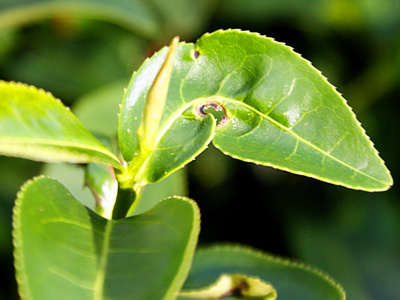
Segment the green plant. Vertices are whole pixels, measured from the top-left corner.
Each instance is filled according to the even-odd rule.
[[[319,72],[290,48],[271,39],[252,33],[230,30],[203,35],[195,44],[173,42],[146,61],[132,78],[124,94],[119,115],[118,135],[119,149],[109,138],[100,143],[64,105],[50,94],[24,84],[0,82],[0,154],[48,162],[67,162],[85,164],[86,181],[96,198],[95,212],[76,200],[57,180],[42,176],[26,183],[18,194],[13,217],[16,272],[22,299],[220,299],[280,299],[345,299],[342,289],[328,277],[308,267],[264,254],[241,246],[223,245],[202,249],[195,253],[200,217],[197,206],[191,199],[174,196],[164,200],[142,196],[144,188],[156,189],[160,181],[193,160],[211,142],[224,153],[238,159],[285,170],[351,188],[369,191],[384,191],[392,185],[392,178],[373,146],[344,100]]]

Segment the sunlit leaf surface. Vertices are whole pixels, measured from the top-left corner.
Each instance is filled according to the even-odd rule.
[[[188,273],[199,230],[199,215],[197,207],[194,202],[181,198],[170,198],[161,202],[153,209],[142,215],[118,220],[107,220],[96,214],[74,199],[71,195],[57,180],[41,177],[26,184],[19,193],[14,212],[13,224],[14,228],[15,262],[21,299],[49,300],[94,299],[138,299],[143,300],[166,299],[174,299]]]
[[[18,83],[9,83],[0,81],[0,154],[25,158],[34,160],[50,162],[70,162],[81,163],[96,162],[111,165],[118,168],[120,164],[118,158],[102,145],[64,105],[50,94],[31,86]]]
[[[181,44],[177,51],[166,106],[158,131],[156,150],[149,154],[145,160],[136,158],[141,156],[137,132],[149,89],[165,58],[166,48],[144,63],[133,77],[124,97],[119,120],[119,135],[122,154],[127,161],[138,164],[146,182],[155,182],[187,163],[200,153],[212,138],[216,147],[226,154],[242,160],[285,170],[351,188],[372,191],[388,189],[392,183],[392,178],[380,157],[344,99],[310,63],[288,47],[269,38],[256,34],[234,30],[205,34],[194,44]]]

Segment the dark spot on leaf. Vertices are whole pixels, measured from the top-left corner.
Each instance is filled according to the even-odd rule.
[[[227,291],[228,292],[224,293],[223,297],[236,296],[240,297],[240,299],[242,295],[243,297],[243,292],[248,290],[249,289],[249,285],[243,280],[242,280],[235,286],[233,286],[231,290]]]
[[[192,54],[193,59],[195,59],[195,60],[200,56],[200,52],[198,51],[194,51]]]
[[[203,117],[210,113],[214,116],[217,121],[217,125],[218,127],[222,127],[226,125],[229,120],[228,116],[226,114],[224,107],[217,102],[207,102],[209,103],[200,104],[197,108],[197,113],[201,116]]]

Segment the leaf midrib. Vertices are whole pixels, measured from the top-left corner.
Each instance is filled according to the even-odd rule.
[[[154,149],[150,149],[149,153],[142,161],[139,156],[135,158],[141,165],[138,169],[135,175],[135,179],[134,181],[140,184],[146,184],[143,181],[143,175],[146,169],[147,165],[151,158],[154,151],[158,150],[157,147],[158,144],[168,130],[176,120],[178,118],[182,115],[182,113],[190,107],[196,104],[196,102],[200,103],[205,102],[202,100],[207,98],[199,98],[188,102],[187,102],[178,110],[169,117],[164,123],[158,131],[159,133],[156,138],[154,144]]]
[[[265,119],[291,135],[297,140],[301,142],[311,148],[319,152],[325,156],[339,163],[355,172],[382,184],[386,185],[386,182],[380,180],[362,171],[337,158],[329,153],[309,142],[288,128],[272,118],[267,115],[262,113],[256,109],[250,106],[243,102],[219,96],[218,97],[225,99],[225,101],[237,104],[242,106],[256,113]]]
[[[325,156],[333,160],[351,170],[377,182],[386,186],[387,183],[374,177],[369,174],[362,171],[335,157],[329,153],[309,142],[288,128],[272,118],[267,115],[262,113],[258,110],[251,106],[241,101],[229,98],[224,97],[219,95],[202,98],[197,98],[193,100],[188,102],[184,105],[175,113],[166,121],[159,131],[160,133],[157,139],[155,144],[157,144],[169,128],[180,115],[188,108],[197,104],[210,102],[212,101],[216,101],[220,102],[223,107],[223,103],[231,103],[242,106],[249,110],[254,112],[266,120],[293,136],[297,140],[301,142],[311,148],[319,152]]]
[[[118,158],[112,153],[102,148],[105,147],[101,145],[97,146],[92,146],[87,144],[75,142],[70,142],[53,140],[42,138],[19,137],[15,138],[5,137],[5,138],[0,136],[1,141],[3,145],[12,144],[17,145],[15,144],[22,145],[37,145],[40,147],[52,146],[57,147],[68,149],[69,148],[75,148],[79,149],[92,151],[101,153],[113,159],[116,164],[120,165]],[[5,149],[6,147],[2,146],[1,148]],[[92,156],[94,155],[89,155]]]
[[[94,286],[93,300],[100,300],[104,299],[104,285],[107,265],[108,261],[108,257],[110,246],[110,239],[111,233],[113,226],[113,221],[107,219],[103,239],[101,250],[101,254],[98,261],[98,266],[95,279]]]

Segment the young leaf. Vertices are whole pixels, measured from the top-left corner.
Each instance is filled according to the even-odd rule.
[[[71,0],[67,1],[57,0],[21,0],[17,1],[11,0],[4,0],[0,2],[0,17],[2,21],[0,24],[0,28],[12,26],[17,26],[42,19],[55,16],[80,17],[84,17],[101,20],[109,21],[149,37],[158,35],[159,25],[155,16],[142,1],[134,0],[129,1],[119,0],[107,1],[109,0]]]
[[[170,44],[169,51],[162,67],[158,73],[148,94],[143,116],[138,131],[140,141],[141,151],[152,151],[154,146],[155,139],[157,138],[157,133],[162,114],[164,109],[168,91],[175,53],[179,41],[179,37],[175,37]]]
[[[139,161],[145,182],[155,182],[187,163],[202,151],[212,138],[216,147],[226,154],[245,161],[273,167],[355,189],[378,191],[388,189],[393,182],[389,172],[351,110],[342,97],[310,63],[288,47],[269,38],[252,33],[235,30],[227,30],[204,35],[194,44],[180,44],[175,58],[167,100],[161,122],[155,149],[146,161]],[[165,58],[166,48],[145,63],[133,77],[124,96],[119,119],[119,134],[121,151],[125,159],[135,164],[138,143],[137,130],[150,87]]]
[[[206,299],[215,299],[208,297],[201,297],[195,298],[196,292],[208,287],[215,285],[222,274],[246,274],[247,280],[261,280],[264,284],[253,282],[256,287],[265,289],[268,282],[276,291],[277,299],[304,300],[345,300],[345,295],[341,287],[325,275],[318,271],[306,266],[275,257],[244,247],[224,245],[220,246],[205,248],[196,252],[191,270],[189,276],[184,285],[183,292],[178,298],[178,300]],[[243,298],[239,299],[255,299],[242,294]],[[237,299],[227,297],[219,299]],[[229,293],[226,296],[233,294]]]
[[[50,94],[31,86],[18,83],[0,81],[0,155],[15,156],[35,160],[49,162],[64,162],[85,163],[94,162],[111,165],[117,168],[121,167],[119,159],[100,143],[64,105]]]
[[[170,300],[175,299],[188,273],[199,232],[199,213],[195,202],[181,198],[171,198],[161,202],[151,210],[142,215],[118,220],[107,220],[96,214],[74,199],[57,180],[41,177],[24,185],[18,196],[13,216],[16,276],[19,286],[19,291],[22,299],[52,300],[91,299],[127,299],[148,300],[161,299]]]

